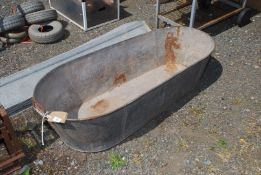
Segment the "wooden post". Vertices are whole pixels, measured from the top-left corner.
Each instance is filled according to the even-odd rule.
[[[7,151],[9,155],[6,159],[2,160],[0,160],[0,169],[2,169],[4,174],[10,174],[17,170],[21,168],[22,167],[16,164],[17,160],[18,160],[24,157],[25,155],[22,150],[21,144],[20,143],[16,136],[10,120],[8,115],[6,111],[2,105],[0,105],[0,139],[3,140],[4,143],[6,147]]]

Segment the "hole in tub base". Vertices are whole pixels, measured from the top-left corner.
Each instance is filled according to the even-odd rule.
[[[126,105],[135,100],[147,92],[151,90],[165,82],[176,74],[186,69],[185,65],[177,64],[173,64],[171,65],[167,64],[162,66],[158,67],[139,76],[131,80],[125,82],[119,86],[114,87],[113,89],[106,92],[102,94],[84,102],[80,107],[78,113],[78,119],[93,119],[104,115],[112,112]]]

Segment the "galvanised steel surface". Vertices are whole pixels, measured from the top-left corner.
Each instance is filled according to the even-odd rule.
[[[86,31],[99,26],[115,21],[120,19],[120,1],[118,0],[114,0],[110,2],[106,2],[103,0],[88,1],[74,0],[49,0],[50,6],[52,8],[56,10],[60,14],[78,26]]]
[[[34,106],[37,110],[42,112],[51,111],[65,111],[69,113],[69,117],[65,124],[50,123],[55,130],[64,142],[74,149],[86,152],[98,152],[112,147],[119,143],[139,129],[156,116],[167,109],[168,105],[178,101],[194,88],[204,71],[209,59],[209,56],[214,48],[214,43],[211,37],[203,32],[195,29],[184,27],[176,27],[174,28],[162,29],[145,34],[116,44],[67,63],[60,66],[49,73],[39,82],[34,91]],[[118,97],[114,100],[108,99],[106,105],[102,99],[91,107],[95,108],[101,105],[93,116],[89,115],[89,111],[86,112],[86,117],[79,116],[83,104],[87,103],[96,98],[101,97],[106,93],[109,98],[112,93],[120,95],[125,95],[124,98]],[[125,93],[115,93],[120,89],[125,89]],[[121,100],[122,103],[116,105],[117,100]],[[144,83],[139,81],[144,79]]]

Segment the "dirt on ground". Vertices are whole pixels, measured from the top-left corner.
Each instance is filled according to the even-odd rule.
[[[144,1],[140,0],[136,0],[132,2],[128,1],[123,1],[121,4],[121,20],[113,23],[108,24],[105,26],[101,27],[85,32],[81,29],[63,17],[59,15],[58,20],[62,23],[65,28],[65,35],[62,41],[52,44],[46,44],[28,43],[12,45],[8,46],[5,50],[0,52],[0,77],[4,77],[35,64],[39,63],[62,53],[70,50],[115,28],[125,23],[130,22],[134,20],[144,20],[151,26],[155,26],[154,21],[153,13],[155,8],[154,3],[150,0]],[[0,2],[0,18],[13,14],[13,7],[16,5],[26,1],[27,0],[16,0],[14,1],[4,0]],[[50,8],[47,0],[40,0],[45,4],[46,9]]]
[[[84,175],[103,174],[134,175],[132,174],[163,175],[183,174],[234,175],[242,174],[247,175],[261,175],[261,84],[260,78],[261,74],[261,14],[256,14],[249,25],[240,28],[232,24],[234,18],[207,30],[214,38],[216,46],[204,75],[194,91],[189,94],[177,104],[173,105],[168,112],[162,113],[140,130],[118,145],[106,151],[95,153],[83,153],[72,149],[65,144],[46,122],[44,129],[45,146],[41,145],[41,139],[40,129],[41,117],[30,108],[12,118],[18,136],[22,143],[27,156],[22,162],[29,165],[31,174],[43,175],[60,174],[80,174]],[[59,43],[47,45],[30,44],[26,45],[20,44],[14,45],[4,51],[0,52],[1,63],[0,68],[1,76],[5,76],[77,46],[119,25],[133,20],[145,19],[152,28],[154,21],[154,2],[149,0],[127,0],[122,2],[125,11],[131,15],[115,23],[107,25],[92,31],[85,33],[69,22],[66,27],[70,35]],[[9,1],[0,1],[0,9],[11,7]],[[7,154],[3,146],[0,149],[0,155]],[[1,10],[1,16],[6,14]],[[15,3],[22,1],[11,1]]]

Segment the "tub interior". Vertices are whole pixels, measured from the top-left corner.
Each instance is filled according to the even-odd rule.
[[[163,29],[150,32],[144,35],[133,38],[90,54],[65,64],[48,73],[38,84],[33,95],[36,99],[43,107],[46,111],[64,111],[69,113],[69,119],[93,119],[104,115],[114,111],[134,101],[147,92],[167,81],[190,66],[207,57],[213,49],[214,45],[212,40],[209,36],[202,32],[194,29],[183,27]]]
[[[163,65],[153,69],[129,81],[125,82],[126,78],[122,76],[120,82],[116,86],[100,95],[94,97],[83,102],[80,107],[78,111],[78,119],[93,119],[98,117],[102,115],[108,114],[134,101],[145,93],[151,90],[165,82],[179,72],[183,71],[186,67],[180,64],[175,64],[175,70],[169,70],[168,66]]]

